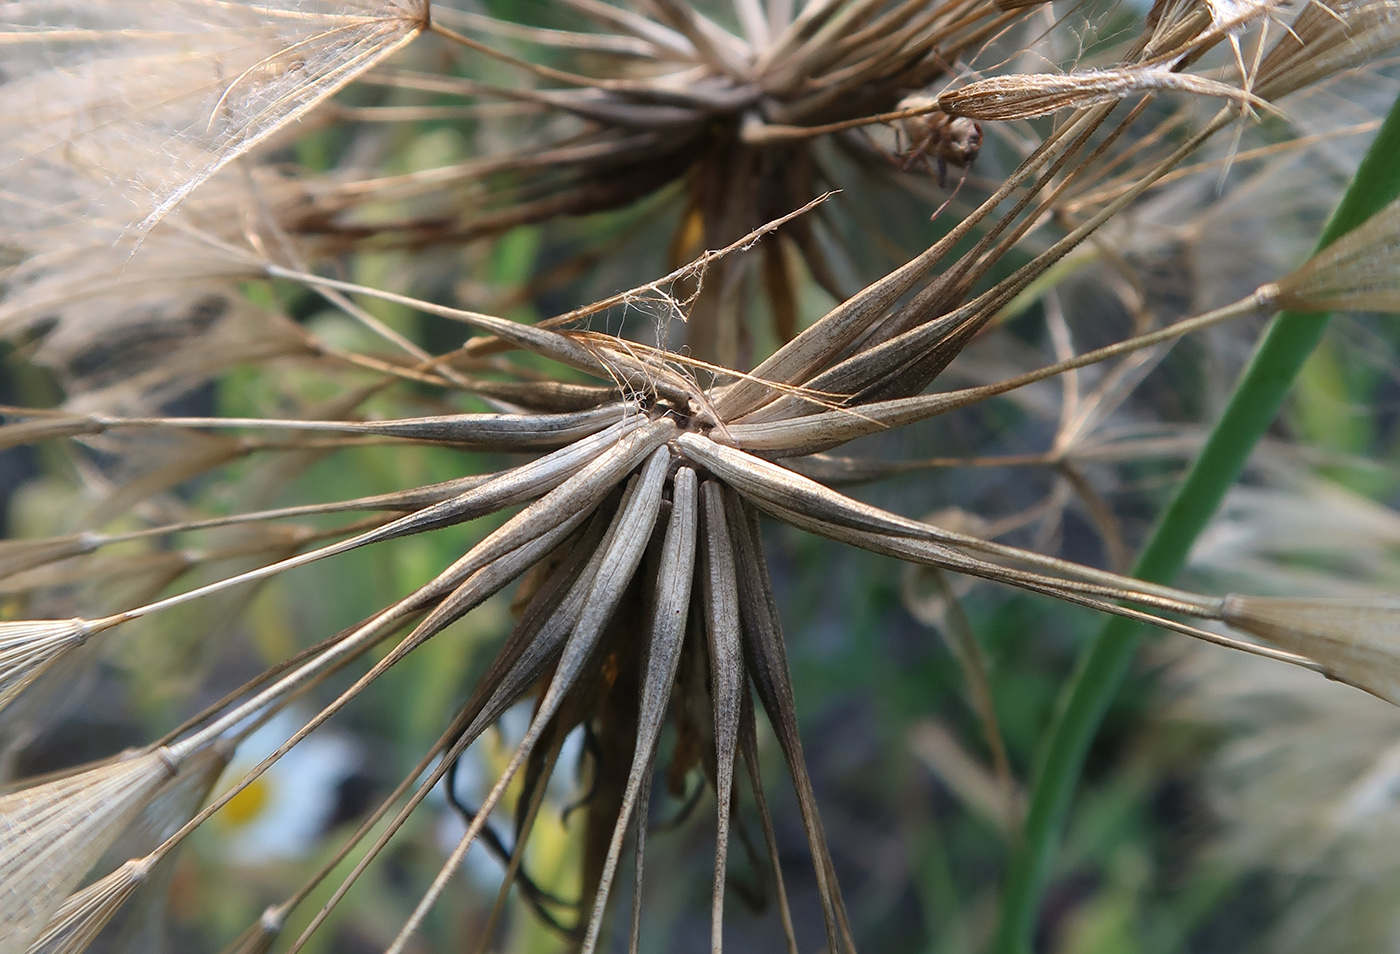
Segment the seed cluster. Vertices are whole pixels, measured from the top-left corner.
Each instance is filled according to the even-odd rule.
[[[562,2],[588,29],[528,27],[424,1],[244,4],[210,0],[153,0],[144,15],[116,2],[93,2],[79,26],[65,4],[38,0],[0,11],[19,69],[0,86],[0,204],[22,208],[19,262],[7,272],[0,331],[33,339],[67,393],[53,407],[5,407],[0,446],[61,445],[98,502],[87,527],[0,545],[0,575],[26,617],[0,620],[0,706],[9,706],[121,632],[207,606],[202,640],[247,608],[249,588],[315,562],[500,515],[409,593],[275,665],[141,749],[0,795],[0,949],[50,954],[83,951],[189,835],[403,660],[511,585],[517,611],[508,634],[427,752],[323,865],[233,942],[238,954],[269,951],[295,923],[290,952],[307,944],[440,784],[467,825],[386,948],[405,952],[475,843],[486,843],[507,868],[494,919],[512,888],[577,951],[594,952],[614,933],[639,946],[650,801],[657,759],[701,778],[716,800],[710,947],[721,949],[731,846],[757,814],[763,850],[745,839],[793,952],[798,942],[758,751],[770,730],[783,757],[810,853],[828,951],[857,947],[803,753],[783,625],[764,549],[764,520],[937,572],[985,580],[1318,672],[1400,704],[1400,602],[1388,597],[1326,601],[1193,593],[1008,543],[963,521],[912,518],[842,493],[841,484],[923,467],[841,455],[852,442],[1030,390],[1101,370],[1089,403],[1112,409],[1151,368],[1150,349],[1277,308],[1400,308],[1400,206],[1393,205],[1292,272],[1225,306],[1160,321],[1149,304],[1128,335],[1077,353],[1052,289],[1087,247],[1116,262],[1110,224],[1218,134],[1274,109],[1274,100],[1369,60],[1400,38],[1390,0],[1354,0],[1325,17],[1312,2],[1272,35],[1276,5],[1160,2],[1110,64],[973,77],[969,64],[1002,41],[1040,43],[1041,4],[959,0],[735,1],[733,30],[694,5],[656,0],[643,13],[593,0]],[[518,321],[371,282],[377,254],[405,255],[405,285],[433,285],[432,253],[521,227],[658,200],[678,205],[671,274],[540,321]],[[316,115],[367,125],[500,119],[518,138],[507,151],[399,174],[361,166],[289,173],[259,149]],[[865,181],[888,180],[953,212],[917,250],[855,291],[831,261],[840,219],[862,200],[828,194],[843,160]],[[421,444],[501,466],[341,500],[273,506],[292,478],[329,454],[377,446],[406,459]],[[524,859],[568,738],[579,728],[591,743],[578,898],[561,899],[532,878]],[[961,372],[961,357],[1042,300],[1055,360]],[[534,703],[528,727],[478,806],[456,790],[464,754],[521,702]],[[264,372],[267,414],[170,414],[170,399],[254,368]],[[210,800],[239,743],[306,699],[316,711],[282,746]],[[214,472],[247,468],[250,488],[233,511],[196,511],[179,493]],[[1063,474],[1110,540],[1115,523],[1060,440],[1032,462]],[[957,659],[1009,781],[975,639],[960,643]],[[683,345],[664,328],[599,332],[593,322],[644,304],[685,323]],[[442,95],[455,103],[366,105],[326,99],[356,79],[366,88]],[[98,375],[83,370],[115,326],[135,342]],[[1189,124],[1153,111],[1173,98],[1211,104],[1210,118]],[[159,833],[89,881],[103,855],[135,829]],[[611,913],[630,838],[633,894],[631,921]],[[99,614],[57,608],[76,580],[101,594]],[[432,43],[459,70],[428,74],[409,56]],[[291,320],[277,296],[345,321]],[[295,915],[333,877],[340,881],[308,923]],[[513,840],[491,824],[514,801]],[[835,301],[824,313],[803,299],[811,286]],[[484,78],[503,66],[529,80],[514,85]],[[134,591],[99,587],[126,574],[144,583]],[[543,48],[538,58],[516,56],[507,39]],[[332,387],[292,400],[308,379]],[[1079,427],[1066,397],[1062,434]],[[367,133],[363,152],[389,148]]]

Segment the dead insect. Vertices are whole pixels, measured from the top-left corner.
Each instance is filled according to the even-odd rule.
[[[896,128],[896,152],[894,156],[902,171],[910,171],[920,162],[935,176],[941,188],[946,188],[948,165],[967,170],[980,153],[983,135],[980,123],[965,117],[955,117],[934,108],[936,100],[924,92],[905,96],[897,105],[897,110],[927,109],[931,111],[900,120]],[[906,137],[909,144],[906,150],[903,141]]]

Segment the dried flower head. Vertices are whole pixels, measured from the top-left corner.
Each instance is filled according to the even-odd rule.
[[[1182,336],[1228,327],[1280,307],[1396,307],[1374,278],[1393,258],[1394,207],[1308,263],[1220,307],[1172,312],[1138,293],[1130,321],[1072,332],[1059,293],[1096,245],[1127,287],[1141,282],[1100,232],[1221,132],[1390,44],[1381,16],[1354,57],[1304,4],[1296,28],[1269,42],[1277,6],[1164,3],[1092,63],[1070,63],[1033,3],[736,0],[732,10],[655,0],[643,12],[590,0],[568,0],[533,26],[425,2],[72,4],[34,0],[4,11],[7,80],[1,85],[3,202],[23,211],[0,326],[54,371],[66,394],[6,410],[0,445],[55,448],[85,507],[61,533],[10,542],[0,554],[15,612],[0,625],[0,704],[11,708],[81,655],[147,639],[178,661],[211,654],[220,633],[293,570],[419,545],[429,564],[363,617],[307,647],[288,640],[263,673],[181,706],[191,717],[141,753],[1,797],[0,928],[15,949],[81,951],[202,823],[254,792],[268,767],[452,638],[448,632],[513,584],[514,622],[468,693],[443,695],[433,741],[329,858],[232,942],[240,952],[309,945],[440,790],[460,816],[439,865],[380,944],[394,954],[416,948],[474,845],[485,844],[506,866],[499,900],[473,940],[488,946],[511,888],[578,951],[639,940],[653,775],[669,747],[668,778],[713,793],[716,837],[709,909],[710,949],[720,951],[738,844],[774,900],[789,951],[802,930],[790,901],[760,753],[771,731],[796,797],[828,950],[854,952],[859,928],[845,903],[803,746],[781,612],[765,549],[762,517],[850,547],[1137,621],[1326,675],[1392,699],[1398,606],[1207,595],[1125,576],[1120,518],[1085,472],[1090,439]],[[1019,463],[1053,473],[1057,490],[1008,523],[916,520],[837,486],[936,464],[859,459],[851,442],[956,419],[999,400],[1057,409],[1054,446]],[[666,276],[530,322],[490,313],[460,281],[479,240],[594,212],[628,216],[637,234],[673,200]],[[530,874],[544,803],[575,733],[589,740],[574,895],[562,898]],[[997,769],[997,817],[1010,830],[1019,801],[980,654],[964,619],[952,638]],[[919,230],[892,268],[871,268],[864,246],[887,238],[858,195],[829,195],[848,166],[852,183],[893,183]],[[261,763],[201,809],[230,747],[300,699],[316,713]],[[1110,567],[1015,533],[1072,504],[1086,512]],[[458,790],[464,764],[523,701],[531,713],[475,803]],[[119,834],[190,773],[162,834],[81,884]],[[405,155],[395,138],[442,121],[470,124],[471,142],[442,162]],[[514,304],[545,299],[607,258],[595,248],[533,276]],[[391,460],[389,490],[340,483],[341,461]],[[328,162],[286,160],[339,121],[355,131]],[[631,832],[632,916],[611,917]],[[1036,308],[1051,354],[1007,330]],[[948,166],[980,178],[961,207],[944,190]],[[170,407],[210,381],[228,390],[223,404]],[[763,299],[772,327],[744,318]],[[1204,120],[1171,107],[1208,102]],[[513,840],[495,827],[513,809]]]

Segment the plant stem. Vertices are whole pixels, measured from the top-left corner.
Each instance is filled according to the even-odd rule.
[[[998,954],[1025,954],[1029,949],[1039,903],[1072,796],[1090,743],[1132,660],[1143,631],[1139,625],[1119,618],[1109,619],[1083,653],[1063,693],[1039,756],[1024,831],[1011,859],[994,950]],[[1167,584],[1182,570],[1192,545],[1240,474],[1256,443],[1276,417],[1297,374],[1328,326],[1328,314],[1283,312],[1274,319],[1243,374],[1223,414],[1191,470],[1160,518],[1133,571],[1137,578]],[[1397,99],[1318,242],[1319,250],[1358,225],[1400,194],[1400,103]]]

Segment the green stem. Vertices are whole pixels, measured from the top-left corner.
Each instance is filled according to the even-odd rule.
[[[1023,954],[1028,951],[1039,903],[1064,821],[1089,745],[1132,660],[1143,629],[1138,625],[1117,617],[1108,621],[1081,655],[1076,671],[1067,685],[1039,756],[1024,832],[1011,859],[994,950],[997,954]],[[1135,567],[1134,575],[1145,580],[1168,584],[1182,569],[1192,546],[1239,475],[1257,441],[1275,419],[1294,379],[1327,327],[1328,314],[1284,312],[1274,319],[1237,385],[1231,399],[1195,464],[1162,516]],[[1318,243],[1319,249],[1360,224],[1400,194],[1400,99],[1396,100]]]

